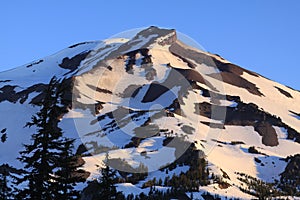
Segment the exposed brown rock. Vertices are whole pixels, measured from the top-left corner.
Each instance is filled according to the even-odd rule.
[[[101,109],[103,109],[103,104],[105,103],[101,102],[97,102],[95,105],[95,113],[96,115],[100,114]]]
[[[108,94],[112,94],[112,92],[111,91],[106,89],[100,88],[97,86],[92,85],[88,84],[87,85],[88,87],[95,91],[102,93]]]
[[[183,114],[182,112],[179,100],[177,99],[175,99],[169,107],[167,107],[168,112],[169,110],[168,114],[169,112],[171,116],[175,116],[170,113],[174,113],[181,116],[184,116],[184,112]]]
[[[79,66],[82,61],[89,55],[90,51],[82,53],[81,53],[71,58],[69,58],[67,57],[63,59],[61,64],[59,64],[60,67],[65,69],[69,69],[71,73],[72,72],[79,68]]]
[[[183,47],[178,43],[174,43],[169,47],[169,51],[176,56],[180,58],[183,58],[191,60],[199,64],[205,64],[210,67],[215,68],[216,65],[211,57],[203,53],[198,52],[190,49],[187,49]]]
[[[140,38],[147,38],[151,37],[148,42],[138,47],[141,49],[147,48],[157,40],[157,39],[162,38],[168,35],[173,33],[173,35],[164,39],[165,40],[159,41],[160,46],[161,45],[167,45],[177,40],[175,30],[171,29],[161,29],[157,27],[153,26],[150,27],[140,32],[133,38],[130,41],[123,44],[116,50],[112,52],[111,53],[108,57],[111,58],[119,56],[120,52],[125,53],[129,51],[134,46],[140,43]],[[135,50],[137,49],[132,49]]]
[[[224,81],[226,83],[233,85],[237,87],[243,88],[247,90],[251,93],[255,95],[262,96],[264,96],[263,95],[256,86],[256,85],[252,83],[240,76],[230,72],[223,71],[223,72],[211,74],[209,76],[213,77],[214,78],[219,79],[220,75],[222,76],[222,81]]]
[[[288,92],[276,86],[274,86],[279,92],[289,98],[293,98],[293,96]]]
[[[146,75],[146,79],[149,81],[154,80],[154,78],[157,74],[155,69],[153,68],[148,69],[150,70],[144,70],[147,71],[145,77]]]
[[[177,57],[179,57],[183,62],[187,63],[187,65],[191,68],[195,68],[196,66],[197,65],[187,59],[175,53],[171,53]]]
[[[238,103],[238,106],[234,108],[215,105],[205,102],[195,104],[195,112],[206,117],[218,120],[222,120],[216,116],[212,117],[212,109],[227,109],[226,113],[225,124],[226,125],[249,126],[253,126],[258,133],[262,136],[262,143],[268,146],[278,146],[278,141],[277,134],[273,126],[283,127],[283,128],[287,129],[288,135],[288,139],[292,139],[299,143],[300,139],[299,133],[287,125],[283,123],[281,119],[277,117],[263,111],[258,108],[258,106],[252,103],[246,104],[240,101],[239,97],[228,96],[227,99],[233,100]]]
[[[172,68],[168,76],[164,82],[163,83],[153,82],[151,84],[142,101],[143,103],[150,102],[154,101],[155,100],[163,94],[171,89],[176,86],[181,86],[181,92],[183,96],[186,93],[188,88],[192,89],[191,85],[193,81],[194,82],[197,82],[205,84],[212,89],[215,90],[215,89],[212,84],[211,84],[203,78],[201,74],[200,74],[196,71],[192,69],[180,69]]]
[[[279,144],[276,131],[275,130],[270,123],[266,122],[260,122],[255,125],[255,131],[257,131],[262,137],[262,143],[267,146],[277,146]]]
[[[218,79],[220,79],[220,74],[222,77],[224,82],[240,87],[244,88],[250,92],[251,93],[256,95],[261,96],[263,95],[256,86],[256,85],[241,77],[241,75],[245,72],[253,76],[254,76],[258,77],[259,75],[251,71],[242,68],[236,65],[230,63],[226,63],[221,61],[217,59],[212,56],[189,49],[186,49],[179,44],[177,43],[173,43],[170,47],[169,49],[171,53],[180,58],[185,62],[192,68],[196,65],[191,62],[191,60],[194,61],[199,64],[205,64],[208,66],[216,69],[216,73],[210,74],[211,77]],[[220,70],[220,73],[217,73],[217,69]]]
[[[300,120],[300,113],[297,113],[293,111],[288,111],[298,117]]]
[[[4,83],[9,82],[12,80],[0,80],[0,83]]]
[[[221,129],[225,129],[225,126],[222,124],[215,123],[211,122],[200,121],[201,123],[206,125],[210,127],[210,128]]]
[[[192,135],[195,131],[195,128],[192,127],[187,125],[183,125],[181,128],[181,130],[187,134],[188,134]]]
[[[244,88],[250,92],[251,93],[256,95],[261,96],[263,95],[256,86],[256,85],[241,77],[241,75],[245,72],[253,76],[254,76],[258,77],[259,75],[255,73],[248,70],[242,68],[238,66],[231,63],[225,63],[218,60],[214,58],[211,59],[213,59],[216,66],[221,72],[220,73],[222,77],[224,82],[240,87]],[[217,74],[211,74],[212,77],[219,78],[219,74],[215,73]]]
[[[45,60],[40,59],[42,60],[39,60],[33,63],[26,66],[28,68],[34,66],[32,65],[36,65],[41,63]]]
[[[141,138],[147,138],[155,136],[159,133],[159,127],[155,124],[149,124],[149,125],[138,127],[137,126],[134,130],[134,134],[135,132],[136,137]]]
[[[134,98],[142,87],[141,85],[129,85],[124,91],[121,95],[121,97],[126,98],[132,98],[130,97]]]
[[[169,91],[169,88],[157,82],[152,82],[150,86],[145,95],[142,101],[144,103],[151,102],[155,100],[165,93],[165,92]]]
[[[140,49],[129,52],[128,52],[124,55],[128,56],[127,61],[126,59],[125,69],[127,73],[132,74],[133,74],[133,67],[136,63],[136,56],[139,52],[143,57],[142,58],[141,66],[139,67],[144,68],[146,74],[146,78],[147,80],[151,80],[155,79],[152,77],[156,76],[156,71],[153,67],[152,64],[151,55],[148,54],[149,50],[150,49],[142,48],[144,49]]]
[[[12,103],[15,103],[19,101],[21,104],[25,102],[27,100],[30,93],[36,92],[40,93],[46,89],[46,84],[38,84],[31,86],[19,92],[17,92],[16,93],[15,88],[19,87],[16,85],[7,85],[0,88],[0,102],[6,101],[6,100]]]
[[[82,43],[78,43],[70,46],[67,48],[74,48],[81,45],[91,43],[89,42],[80,42]]]
[[[232,184],[230,184],[226,182],[219,182],[218,185],[219,188],[222,189],[226,189],[232,186],[230,185]]]

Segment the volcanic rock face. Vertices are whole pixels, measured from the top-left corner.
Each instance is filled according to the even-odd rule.
[[[53,75],[60,78],[65,90],[63,103],[70,112],[62,116],[60,125],[68,137],[76,138],[78,150],[83,156],[86,163],[85,170],[91,173],[90,179],[98,174],[96,165],[101,165],[105,152],[109,152],[110,157],[118,164],[113,165],[121,174],[132,173],[137,169],[146,169],[148,173],[139,182],[118,184],[118,190],[127,192],[130,188],[137,193],[148,192],[147,188],[142,188],[143,183],[157,177],[164,179],[167,175],[165,170],[171,163],[172,169],[169,173],[178,175],[192,168],[184,155],[190,155],[191,148],[207,159],[209,173],[223,177],[221,182],[215,182],[211,178],[208,185],[199,189],[195,194],[200,196],[206,192],[223,196],[251,199],[253,194],[246,194],[240,175],[245,174],[270,183],[293,177],[284,170],[292,169],[291,162],[287,157],[300,153],[300,123],[299,119],[300,103],[300,93],[231,63],[219,56],[186,45],[174,30],[162,29],[155,27],[149,27],[136,34],[132,39],[122,38],[114,38],[98,42],[86,42],[74,45],[50,57],[4,72],[0,73],[0,110],[2,114],[0,130],[6,130],[7,141],[0,145],[0,155],[1,161],[17,167],[23,167],[16,159],[23,143],[28,143],[34,128],[23,128],[37,110],[39,102],[43,99],[43,91]],[[251,146],[259,150],[260,154],[252,154],[247,151]],[[293,159],[293,163],[300,160]]]

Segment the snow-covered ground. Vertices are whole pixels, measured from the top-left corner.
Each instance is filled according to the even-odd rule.
[[[268,182],[272,182],[279,179],[287,164],[283,159],[289,156],[300,153],[300,144],[292,140],[287,139],[287,130],[281,127],[273,126],[277,134],[279,145],[272,147],[264,145],[260,135],[255,131],[253,126],[225,126],[225,129],[212,128],[201,122],[224,124],[224,120],[214,120],[198,114],[195,110],[196,103],[208,103],[237,109],[239,103],[219,98],[219,104],[209,97],[204,97],[200,89],[190,89],[181,97],[182,101],[180,106],[181,114],[170,113],[174,116],[167,115],[174,110],[166,110],[180,95],[180,85],[173,86],[167,91],[160,95],[154,102],[142,102],[149,89],[151,83],[164,83],[170,75],[172,68],[183,70],[191,69],[187,62],[169,51],[170,44],[160,44],[174,36],[174,32],[170,33],[161,37],[157,34],[140,35],[133,40],[129,40],[125,38],[114,38],[102,41],[83,43],[36,61],[14,69],[0,73],[0,89],[5,86],[18,86],[14,89],[17,93],[39,83],[47,84],[54,74],[59,78],[66,78],[74,76],[73,107],[62,119],[60,126],[68,137],[76,138],[76,147],[83,143],[89,149],[93,156],[83,157],[86,163],[84,169],[92,173],[89,179],[93,179],[99,175],[99,170],[106,153],[95,153],[94,145],[112,148],[109,152],[110,158],[118,158],[123,159],[135,169],[142,163],[148,167],[149,173],[147,178],[135,185],[128,183],[117,184],[117,189],[125,194],[132,194],[149,193],[149,188],[142,189],[142,184],[154,178],[163,179],[167,176],[177,175],[188,170],[190,166],[179,166],[167,174],[159,169],[175,161],[175,148],[162,144],[166,138],[164,130],[171,136],[178,135],[191,142],[195,142],[196,147],[204,152],[209,165],[209,171],[221,176],[224,170],[231,179],[225,181],[233,185],[226,189],[220,189],[216,183],[200,188],[200,192],[193,193],[194,198],[202,199],[201,195],[206,192],[230,198],[252,199],[253,197],[240,191],[237,187],[242,184],[237,178],[237,172],[244,173]],[[210,83],[215,87],[214,92],[234,96],[239,96],[244,103],[255,103],[259,109],[281,118],[282,122],[300,132],[300,117],[292,113],[300,113],[300,92],[291,89],[261,76],[254,76],[244,71],[241,77],[254,84],[263,95],[259,96],[250,93],[244,88],[222,82],[222,77],[212,78],[210,74],[220,72],[213,66],[209,66],[204,63],[200,64],[189,59],[195,65],[195,69]],[[0,101],[0,110],[2,114],[0,122],[0,130],[6,128],[8,137],[6,142],[0,145],[0,161],[18,167],[23,167],[16,159],[22,149],[22,144],[30,143],[30,134],[34,131],[34,127],[30,128],[23,127],[40,108],[28,103],[40,93],[32,92],[24,103],[12,103],[6,100]],[[128,62],[129,57],[126,53],[142,48],[149,48],[148,54],[151,55],[151,67],[156,71],[152,81],[146,78],[146,71],[142,64],[143,60],[141,53],[137,53],[133,67],[132,73],[126,73],[125,66]],[[158,127],[158,134],[140,141],[138,147],[125,148],[136,134],[135,128],[143,126],[147,123]],[[81,62],[77,70],[71,73],[69,69],[64,69],[59,66],[65,58],[71,58],[77,55],[90,51],[86,59]],[[178,41],[176,42],[183,47],[204,54],[224,63],[230,63],[220,57],[185,45]],[[124,91],[134,85],[139,87],[135,97],[124,97]],[[263,154],[250,154],[247,149],[253,146]],[[99,102],[103,103],[99,113],[95,113],[93,105]],[[200,86],[209,91],[213,90],[209,85],[197,82],[195,86]],[[121,114],[117,114],[111,118],[111,113],[117,110],[122,110]],[[279,88],[287,92],[293,97],[288,97],[278,90]],[[188,134],[182,127],[192,127]],[[233,146],[231,142],[242,142]],[[156,187],[162,191],[168,188]],[[223,114],[225,119],[226,109]],[[78,106],[78,101],[82,106]]]

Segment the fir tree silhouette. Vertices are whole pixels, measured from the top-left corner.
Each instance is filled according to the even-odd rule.
[[[37,199],[41,200],[56,199],[74,199],[78,197],[79,193],[75,191],[73,186],[78,182],[83,180],[79,177],[72,177],[72,173],[76,172],[79,165],[76,164],[76,158],[72,153],[72,151],[74,140],[68,139],[64,137],[62,131],[58,126],[61,115],[67,112],[66,106],[64,106],[62,96],[65,92],[63,87],[59,80],[53,77],[49,83],[47,88],[44,92],[44,98],[38,105],[42,107],[36,115],[32,116],[32,121],[27,123],[25,127],[36,127],[36,132],[31,137],[32,143],[24,145],[25,150],[21,151],[18,159],[25,164],[24,165],[26,171],[21,178],[17,178],[16,184],[25,183],[26,187],[19,191],[17,195],[17,199]]]

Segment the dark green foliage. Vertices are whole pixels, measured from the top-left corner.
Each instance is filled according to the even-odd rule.
[[[236,173],[239,175],[238,180],[247,185],[244,187],[240,187],[240,190],[251,195],[255,196],[260,199],[269,199],[280,196],[300,196],[300,191],[299,193],[300,187],[300,154],[293,156],[287,158],[288,163],[285,170],[281,175],[281,180],[275,180],[275,183],[268,183],[258,179],[242,173]]]
[[[169,166],[169,170],[176,167],[178,165],[183,165],[190,166],[189,170],[185,173],[182,173],[178,176],[174,175],[172,178],[168,177],[164,180],[165,186],[169,186],[175,189],[175,190],[186,191],[198,191],[199,187],[208,184],[208,178],[209,172],[207,169],[207,163],[203,157],[203,152],[202,152],[198,150],[197,149],[194,144],[190,144],[189,148],[185,151],[183,155],[172,164],[176,166]]]
[[[201,157],[202,153],[195,148],[194,144],[190,144],[190,146],[184,154],[177,160],[171,165],[164,169],[166,173],[169,169],[171,171],[179,165],[184,165],[189,166],[189,170],[186,172],[178,175],[174,175],[171,177],[167,176],[163,181],[160,179],[155,179],[155,178],[144,183],[143,187],[162,186],[171,187],[173,192],[178,193],[184,193],[188,191],[198,191],[200,186],[207,185],[208,183],[208,178],[209,172],[207,169],[207,163],[204,158]]]
[[[83,198],[85,199],[96,200],[105,199],[109,200],[114,199],[125,199],[124,195],[116,190],[116,186],[113,184],[115,184],[117,179],[116,174],[117,171],[113,169],[109,166],[109,161],[108,154],[106,154],[106,157],[104,161],[104,167],[100,169],[101,175],[102,176],[98,179],[100,180],[95,180],[89,183],[89,184],[83,191]]]
[[[142,193],[136,196],[132,194],[127,196],[126,199],[121,193],[117,193],[114,185],[117,183],[130,183],[135,184],[144,179],[148,176],[148,168],[141,163],[138,168],[132,168],[125,160],[119,159],[110,159],[106,158],[104,163],[105,167],[101,169],[102,177],[98,180],[91,181],[84,190],[82,195],[82,199],[90,200],[107,199],[122,199],[122,195],[124,199],[135,200],[174,199],[189,199],[185,193],[189,191],[199,191],[199,187],[209,183],[208,178],[209,171],[207,168],[207,163],[203,156],[203,152],[197,150],[194,144],[184,142],[184,145],[188,145],[185,152],[171,165],[167,166],[160,170],[165,172],[166,174],[179,166],[189,166],[189,170],[187,172],[179,174],[178,176],[175,175],[171,177],[167,176],[164,180],[155,178],[143,184],[143,188],[150,188],[150,192],[147,194]],[[164,192],[156,188],[156,186],[170,187],[170,189]],[[116,171],[111,168],[123,169],[122,171],[118,171],[121,177],[116,177]],[[179,138],[177,139],[183,142],[183,138]],[[170,140],[166,140],[165,145]]]
[[[246,184],[246,187],[240,187],[240,190],[244,192],[252,195],[255,196],[260,199],[267,199],[278,196],[283,195],[276,187],[275,184],[271,183],[268,183],[258,179],[242,173],[236,173],[239,175],[238,180]]]
[[[201,195],[205,200],[220,200],[222,199],[218,196],[220,195],[214,195],[214,196],[207,192]]]
[[[101,190],[99,197],[99,199],[112,199],[113,196],[116,196],[117,190],[116,192],[116,187],[114,186],[116,175],[116,171],[111,169],[108,165],[108,157],[105,159],[107,159],[105,163],[105,167],[101,169],[101,177],[99,183]]]
[[[79,156],[75,155],[72,153],[74,140],[72,139],[64,139],[63,144],[61,148],[61,152],[59,156],[59,160],[57,160],[57,164],[56,167],[58,167],[58,171],[55,172],[56,177],[55,180],[57,183],[57,188],[55,192],[57,194],[56,198],[59,199],[69,200],[70,199],[76,199],[80,196],[80,192],[75,190],[74,187],[78,182],[83,182],[86,180],[85,177],[85,171],[83,170],[77,169],[84,165],[84,160],[83,162],[81,161]]]
[[[144,180],[148,175],[148,167],[142,163],[141,162],[137,168],[134,168],[130,165],[129,165],[127,161],[123,159],[118,158],[116,159],[109,159],[108,162],[111,167],[119,169],[118,172],[121,176],[122,182],[129,182],[133,184],[135,184],[142,180]]]
[[[59,102],[58,101],[59,94],[57,91],[56,86],[58,82],[54,77],[50,82],[48,87],[45,93],[46,95],[44,99],[41,103],[41,110],[37,114],[32,117],[32,122],[28,122],[26,126],[33,126],[37,127],[37,132],[32,135],[32,144],[24,145],[25,150],[21,151],[18,159],[25,164],[25,168],[27,171],[22,178],[18,179],[17,183],[28,182],[28,187],[24,188],[18,195],[18,198],[45,199],[49,199],[53,198],[52,192],[57,186],[53,180],[55,179],[54,172],[56,162],[59,158],[59,153],[56,151],[58,146],[61,146],[62,141],[59,140],[62,135],[61,130],[57,127],[58,121],[58,114],[61,107],[57,106]]]
[[[0,167],[0,200],[13,199],[14,195],[14,187],[12,183],[12,179],[14,178],[13,172],[17,172],[18,171],[7,164],[2,164]]]
[[[80,180],[78,179],[71,178],[70,174],[74,172],[78,166],[72,164],[73,160],[72,150],[74,141],[64,138],[63,135],[62,130],[58,127],[59,119],[63,114],[67,112],[66,105],[65,107],[61,96],[65,94],[63,85],[54,77],[53,77],[44,93],[44,99],[36,105],[42,106],[41,107],[40,111],[32,117],[32,121],[27,123],[26,126],[30,127],[34,126],[38,130],[31,136],[32,143],[24,145],[25,150],[21,151],[20,154],[19,160],[24,163],[25,172],[22,177],[17,179],[17,184],[24,183],[28,184],[17,195],[17,199],[37,199],[41,200],[46,199],[60,199],[61,195],[63,195],[64,199],[74,199],[78,194],[73,192],[73,186]],[[65,175],[66,170],[70,171]]]
[[[165,191],[164,192],[159,190],[154,187],[152,187],[151,186],[150,191],[148,194],[142,193],[136,196],[135,196],[132,194],[128,195],[126,199],[127,200],[166,200],[175,199],[186,200],[190,200],[185,193],[180,191],[170,190],[169,189]]]
[[[13,196],[12,192],[12,189],[8,182],[7,178],[9,175],[9,173],[0,173],[0,200],[4,200],[12,197]]]
[[[291,156],[287,158],[288,163],[284,171],[281,175],[281,179],[279,185],[279,186],[286,194],[287,195],[291,195],[300,196],[300,154],[296,154],[298,155]]]
[[[231,141],[231,143],[229,144],[233,145],[246,144],[242,141]]]

